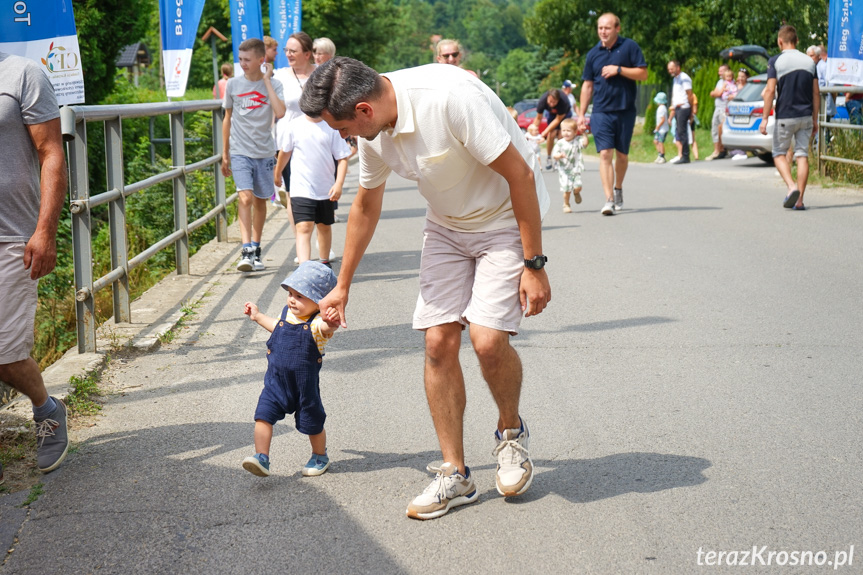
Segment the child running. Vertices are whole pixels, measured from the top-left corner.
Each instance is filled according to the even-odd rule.
[[[528,125],[525,135],[525,138],[531,148],[534,152],[536,159],[537,166],[541,166],[540,156],[541,154],[541,144],[545,142],[545,138],[540,135],[539,127],[532,123]]]
[[[332,243],[332,225],[335,221],[335,203],[340,199],[347,170],[347,160],[351,153],[349,146],[341,136],[320,118],[313,118],[304,115],[294,119],[287,124],[281,123],[277,125],[279,154],[274,176],[275,186],[281,186],[283,169],[294,156],[290,178],[290,206],[296,226],[296,246],[298,263],[311,260],[311,237],[317,227],[319,255],[321,262],[329,266]],[[334,158],[337,162],[336,174],[333,169]]]
[[[270,461],[269,456],[274,424],[293,412],[297,431],[309,436],[313,454],[301,472],[305,477],[322,475],[329,467],[324,426],[326,415],[320,396],[319,377],[324,347],[339,325],[338,321],[331,322],[321,316],[318,304],[336,285],[336,277],[330,268],[319,262],[305,261],[280,285],[288,291],[287,303],[278,319],[262,314],[254,303],[246,302],[243,311],[252,320],[272,333],[267,343],[268,366],[264,383],[255,414],[254,444],[256,453],[242,462],[243,468],[260,477],[270,476]]]
[[[577,121],[570,118],[560,122],[562,139],[556,142],[552,152],[553,159],[557,162],[560,188],[564,198],[563,213],[572,213],[570,205],[570,194],[574,196],[576,205],[581,203],[582,177],[584,166],[582,151],[588,144],[587,136],[577,134]]]

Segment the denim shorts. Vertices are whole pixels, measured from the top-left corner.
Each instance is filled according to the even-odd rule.
[[[256,198],[270,199],[275,189],[273,173],[275,165],[275,157],[259,158],[254,158],[238,155],[231,155],[231,167],[237,191],[251,190]]]
[[[664,143],[666,139],[669,132],[667,131],[659,131],[661,132],[656,132],[654,135],[654,141],[657,142]]]
[[[794,149],[794,157],[808,157],[808,150],[811,137],[813,130],[813,120],[811,115],[806,117],[779,119],[775,121],[773,133],[773,148],[772,153],[773,157],[785,155],[792,145],[792,138]]]

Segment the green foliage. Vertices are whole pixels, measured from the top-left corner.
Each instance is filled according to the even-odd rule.
[[[156,4],[145,0],[73,0],[73,4],[85,82],[85,96],[87,104],[100,103],[112,90],[115,81],[116,59],[123,47],[142,38],[148,23],[148,17]],[[159,45],[151,43],[151,47]]]
[[[384,0],[306,0],[303,4],[303,29],[313,37],[327,37],[334,41],[339,55],[350,56],[374,67],[382,60],[381,56],[385,48],[396,33],[397,15],[390,3]]]
[[[81,415],[93,415],[99,412],[103,407],[94,399],[100,395],[99,385],[100,373],[93,372],[83,377],[72,376],[69,383],[72,390],[66,397],[65,402],[69,408],[71,414],[78,416]]]
[[[687,70],[699,68],[716,59],[720,50],[738,44],[757,44],[775,52],[776,31],[786,22],[796,26],[801,39],[810,39],[814,44],[826,40],[827,6],[822,0],[729,0],[721,3],[711,0],[671,0],[660,5],[630,0],[612,0],[599,7],[587,0],[542,0],[536,5],[534,13],[524,21],[528,41],[546,47],[561,47],[582,57],[597,42],[596,21],[601,12],[610,11],[621,17],[621,34],[634,40],[641,46],[650,67],[678,58]]]
[[[840,129],[830,129],[832,139],[828,148],[827,154],[838,157],[858,159],[863,158],[863,138],[859,131]],[[863,184],[863,168],[852,164],[832,162],[825,162],[825,172],[827,176],[835,180],[859,186]]]
[[[18,506],[23,508],[37,501],[40,496],[44,493],[44,484],[40,482],[32,487],[27,498]]]

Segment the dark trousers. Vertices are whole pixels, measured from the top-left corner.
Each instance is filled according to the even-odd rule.
[[[689,153],[688,128],[691,115],[691,108],[678,107],[675,109],[676,129],[676,136],[678,141],[682,144],[681,158],[684,162],[689,160]]]

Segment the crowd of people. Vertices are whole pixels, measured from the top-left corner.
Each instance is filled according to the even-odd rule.
[[[346,309],[354,276],[380,219],[383,194],[391,171],[415,181],[428,204],[413,328],[425,333],[425,389],[444,464],[430,467],[434,480],[407,505],[407,516],[430,520],[478,499],[478,491],[465,457],[463,420],[467,396],[458,352],[466,329],[498,411],[494,427],[497,491],[506,498],[521,495],[532,485],[534,470],[529,450],[530,430],[519,409],[523,365],[511,343],[523,318],[541,314],[552,299],[540,229],[550,201],[542,176],[541,146],[544,142],[548,169],[557,169],[564,212],[572,212],[570,200],[580,204],[588,124],[599,156],[600,181],[606,201],[600,213],[611,216],[623,209],[623,190],[636,115],[636,83],[647,79],[647,62],[637,42],[620,35],[620,18],[607,12],[597,18],[598,43],[587,53],[579,99],[570,80],[540,96],[537,119],[524,135],[499,97],[471,72],[460,67],[464,51],[458,40],[442,39],[434,46],[437,63],[381,74],[355,59],[338,56],[332,40],[293,33],[283,48],[290,67],[273,69],[279,46],[273,38],[245,40],[239,47],[240,74],[227,64],[214,91],[224,106],[222,172],[236,183],[241,247],[237,271],[247,273],[264,270],[262,238],[269,202],[275,196],[283,202],[295,234],[298,266],[281,284],[288,294],[280,314],[267,315],[253,302],[245,302],[242,313],[272,334],[267,343],[267,369],[254,418],[254,454],[244,459],[241,467],[258,476],[270,476],[273,425],[293,413],[297,431],[308,436],[312,453],[301,474],[319,476],[329,469],[320,375],[325,347],[336,331],[347,326]],[[14,110],[7,97],[0,102],[0,125],[20,157],[0,177],[0,194],[18,208],[0,213],[0,304],[17,311],[0,319],[0,378],[31,398],[37,427],[39,468],[46,473],[57,468],[69,450],[64,402],[48,396],[35,362],[31,358],[37,279],[52,271],[56,258],[54,239],[67,186],[56,99],[45,74],[26,60],[0,53],[0,80],[17,98]],[[819,79],[814,50],[811,59],[797,51],[795,29],[783,25],[776,40],[782,53],[769,62],[762,131],[776,99],[773,157],[788,189],[784,207],[803,210],[809,140],[817,124]],[[674,81],[671,95],[656,94],[656,163],[664,163],[666,137],[671,131],[679,153],[668,163],[685,164],[696,154],[690,126],[698,107],[690,78],[674,59],[666,66]],[[332,271],[332,230],[350,156],[359,152],[359,186],[352,206],[339,274]],[[710,125],[714,146],[708,161],[728,156],[721,139],[724,106],[746,79],[742,69],[735,81],[729,67],[721,66],[712,96],[717,106]],[[786,154],[791,149],[798,165],[797,181],[792,181]],[[317,232],[318,260],[312,259],[312,233]]]

